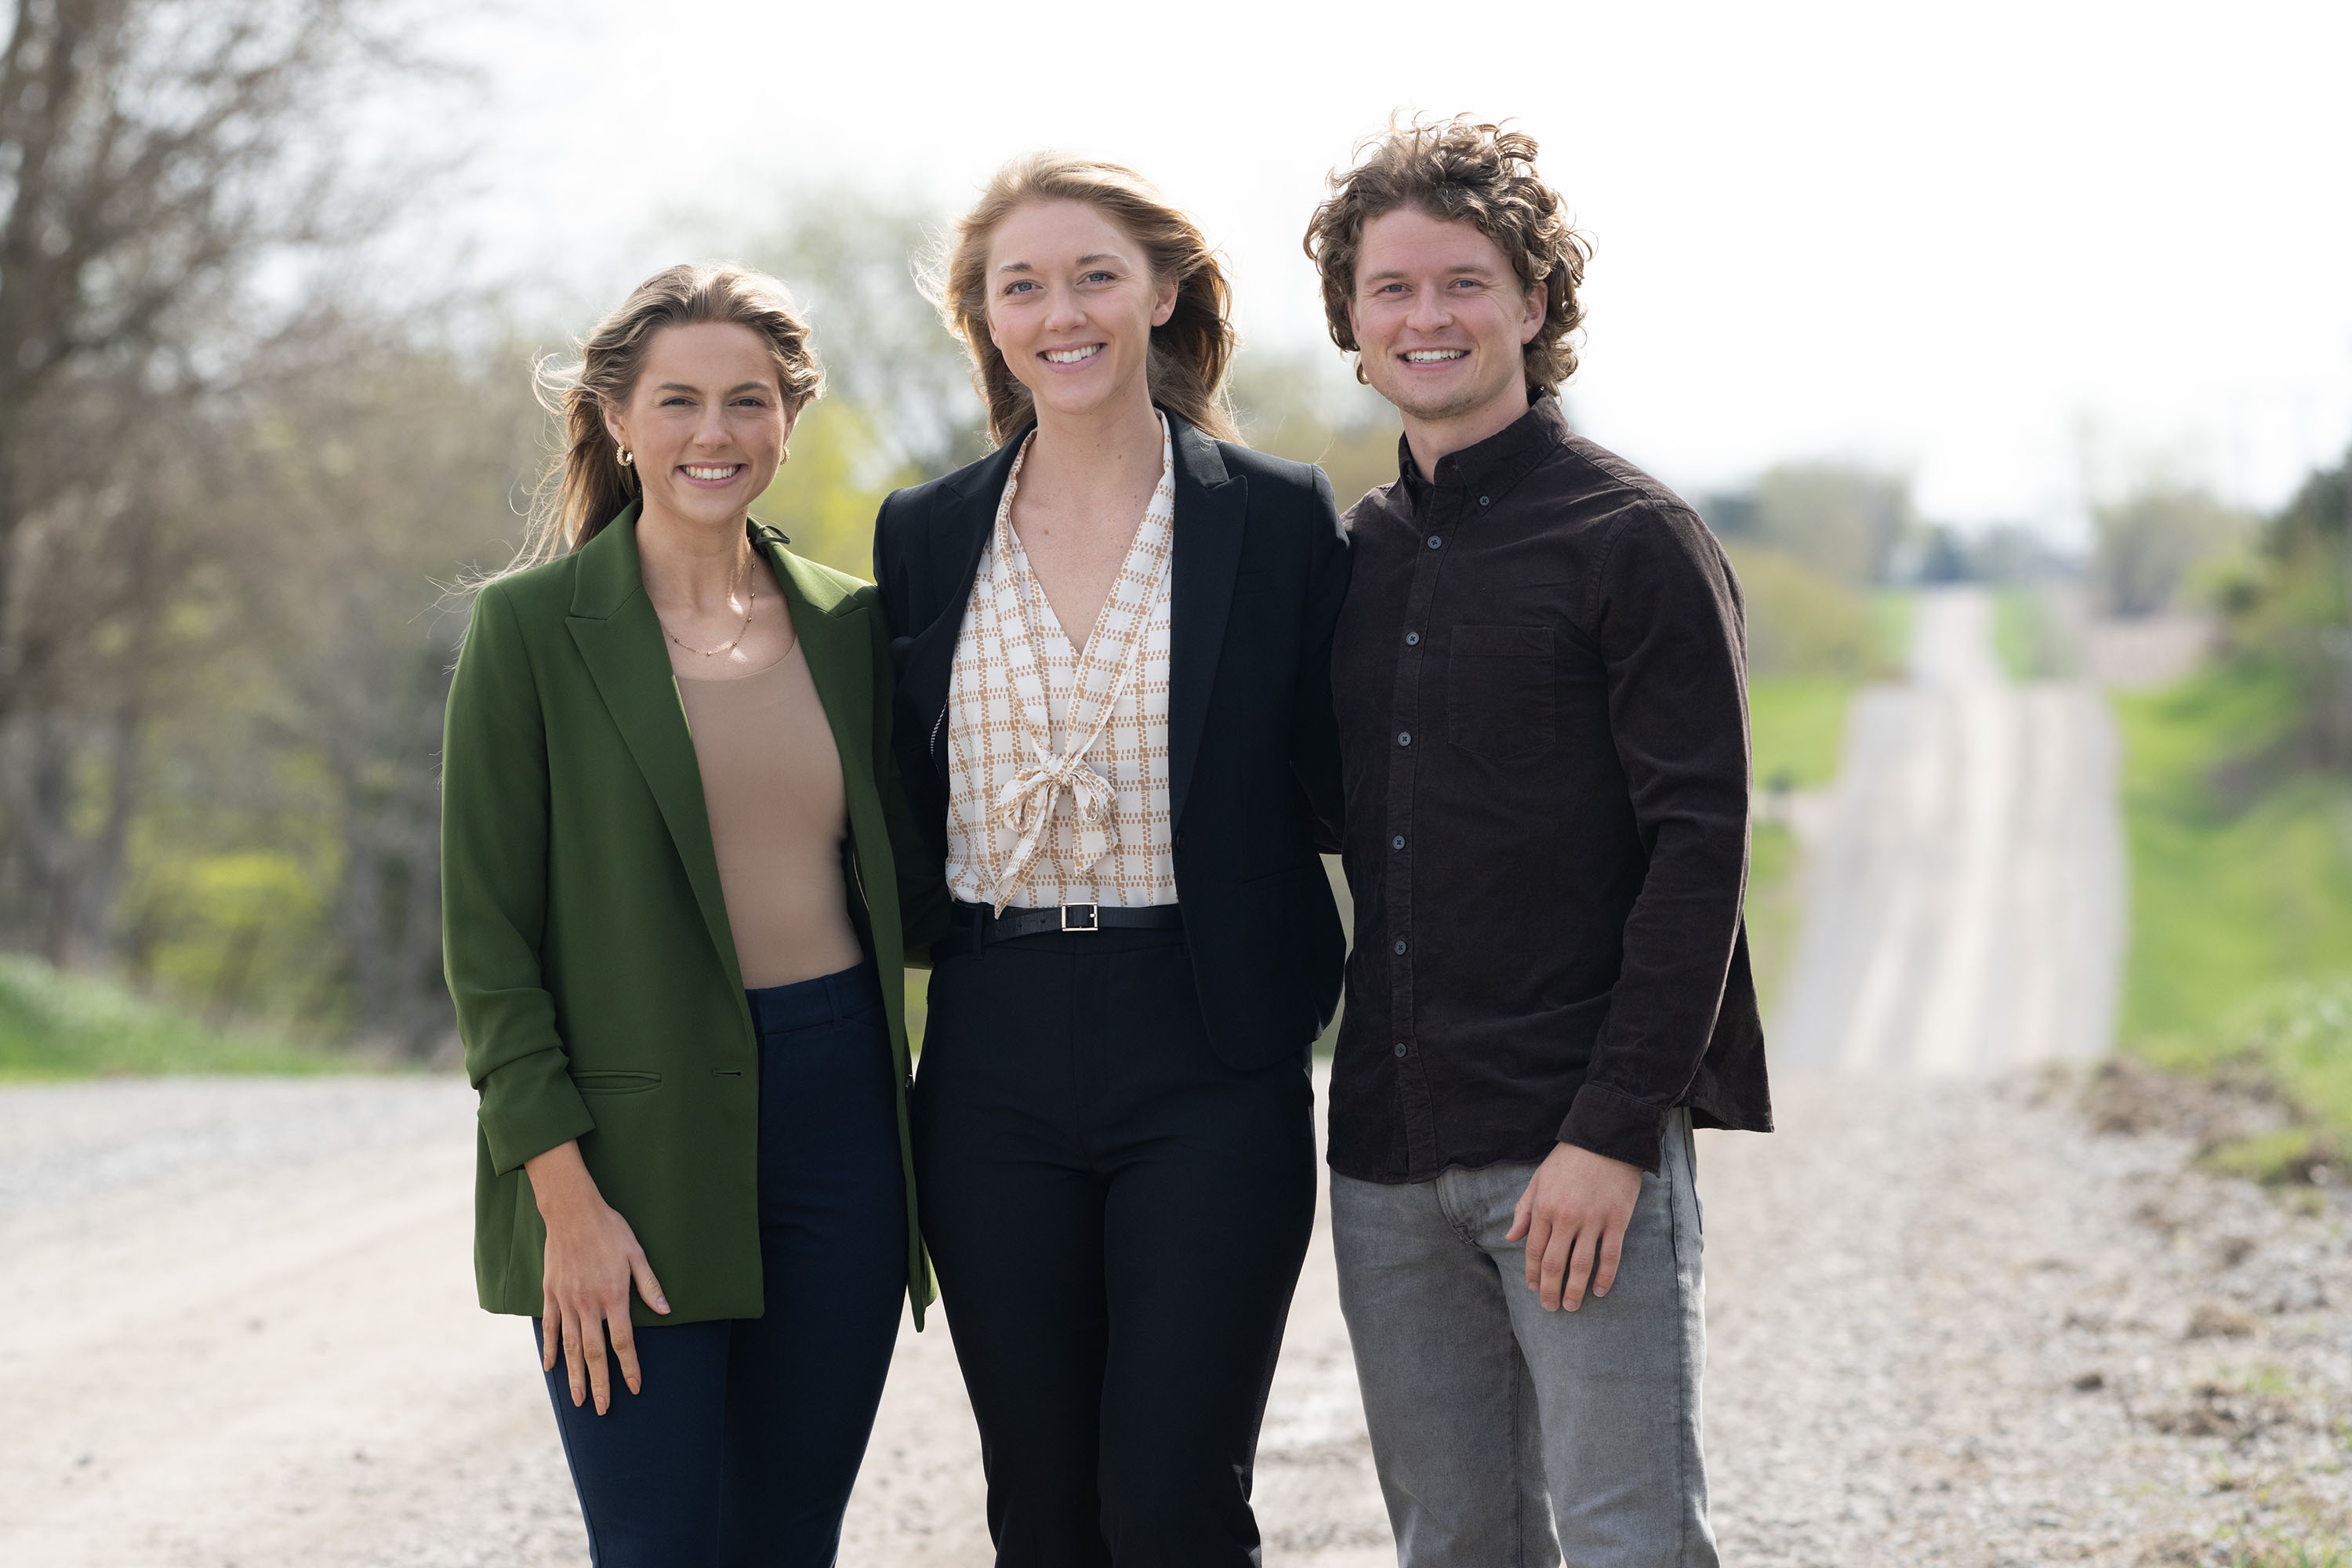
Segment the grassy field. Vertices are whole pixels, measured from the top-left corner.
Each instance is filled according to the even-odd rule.
[[[1761,676],[1751,678],[1748,693],[1754,780],[1760,798],[1790,790],[1822,788],[1834,780],[1840,762],[1847,715],[1857,682],[1833,676]],[[1761,1004],[1768,1016],[1794,952],[1802,921],[1801,847],[1789,826],[1766,816],[1753,823],[1746,910],[1751,957]]]
[[[2262,1175],[2291,1170],[2316,1140],[2352,1150],[2352,782],[2290,768],[2280,744],[2294,721],[2294,694],[2283,672],[2251,662],[2209,668],[2162,691],[2116,700],[2125,742],[2124,806],[2130,854],[2132,925],[2119,1033],[2124,1046],[2162,1067],[2202,1072],[2228,1066],[2253,1069],[2283,1089],[2306,1122],[2252,1148],[2218,1151],[2221,1162]]]
[[[142,1001],[109,981],[60,973],[36,958],[0,954],[0,1081],[102,1075],[231,1072],[310,1072],[350,1069],[353,1060],[249,1036],[215,1032],[169,1009]]]

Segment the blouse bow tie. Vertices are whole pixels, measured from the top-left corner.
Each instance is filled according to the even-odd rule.
[[[1033,763],[1017,771],[997,795],[989,814],[992,828],[1010,828],[1017,841],[1011,856],[1000,868],[992,889],[994,912],[1001,914],[1050,831],[1056,809],[1066,793],[1074,816],[1076,851],[1069,858],[1069,870],[1081,875],[1105,858],[1110,848],[1109,816],[1115,795],[1112,784],[1080,758],[1059,756],[1032,740]]]

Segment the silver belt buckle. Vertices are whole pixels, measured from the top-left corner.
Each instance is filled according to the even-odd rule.
[[[1059,905],[1061,921],[1060,930],[1065,932],[1092,932],[1099,931],[1098,906],[1094,903]]]

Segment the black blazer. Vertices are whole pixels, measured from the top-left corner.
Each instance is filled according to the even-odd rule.
[[[1329,671],[1331,637],[1346,591],[1350,554],[1322,470],[1213,439],[1171,414],[1176,478],[1171,573],[1171,809],[1173,861],[1198,994],[1215,1049],[1230,1067],[1247,1071],[1303,1052],[1328,1022],[1339,997],[1345,942],[1318,847],[1336,847],[1342,792]],[[876,524],[875,558],[897,671],[894,744],[905,788],[932,854],[944,862],[949,788],[946,719],[952,663],[970,595],[1019,444],[1016,440],[967,468],[887,497]]]

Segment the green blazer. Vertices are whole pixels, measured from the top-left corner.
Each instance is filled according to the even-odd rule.
[[[479,1301],[492,1312],[541,1313],[544,1231],[522,1162],[574,1137],[604,1196],[631,1225],[673,1308],[660,1318],[632,1295],[635,1323],[760,1317],[763,1310],[757,1195],[759,1054],[723,900],[695,752],[658,619],[641,583],[634,505],[576,552],[487,585],[478,595],[446,708],[443,781],[443,900],[446,972],[479,1104],[475,1254]],[[907,813],[892,763],[887,631],[874,587],[766,544],[842,759],[849,819],[852,917],[879,976],[894,1059],[908,1219],[908,1285],[919,1326],[932,1292],[916,1216],[905,1095],[910,1074],[903,1002],[903,952],[945,932],[949,897]]]

